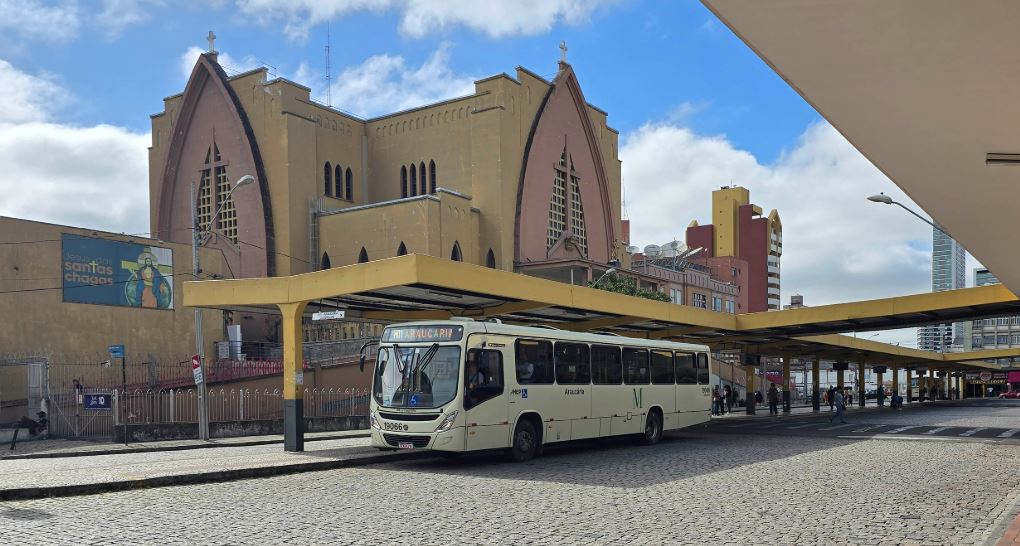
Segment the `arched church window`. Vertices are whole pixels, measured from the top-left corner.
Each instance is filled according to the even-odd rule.
[[[419,166],[420,180],[420,194],[424,195],[428,193],[428,189],[427,185],[425,165],[424,162],[420,162]]]
[[[487,267],[495,269],[496,267],[496,261],[493,250],[490,248],[487,253],[486,264]]]
[[[360,251],[358,259],[358,263],[365,263],[369,261],[368,253],[364,247],[362,247]]]
[[[566,174],[562,168],[556,168],[554,171],[554,181],[550,203],[549,219],[549,223],[547,231],[547,249],[552,248],[560,237],[567,227],[566,221],[567,215],[567,199]],[[566,150],[565,148],[557,167],[565,167],[565,162]]]
[[[210,178],[211,169],[204,169],[201,173],[198,192],[196,218],[199,228],[203,231],[209,230],[213,212],[212,201],[212,194]]]
[[[333,192],[332,185],[332,168],[329,162],[326,162],[323,169],[324,173],[324,196],[332,196]]]
[[[456,261],[463,261],[463,257],[459,243],[455,241],[451,254],[451,260]]]
[[[401,194],[401,198],[405,198],[408,196],[407,185],[407,170],[405,166],[402,166],[400,172]]]
[[[219,210],[219,214],[217,218],[217,228],[221,233],[235,244],[238,242],[237,216],[236,210],[231,195],[231,183],[228,177],[225,166],[219,166],[214,168],[217,191],[217,206]]]
[[[416,166],[412,163],[410,167],[410,176],[409,185],[410,195],[413,196],[417,195],[417,185]]]
[[[571,231],[582,254],[587,256],[588,250],[584,215],[579,185],[580,180],[576,173],[571,162],[570,169],[570,207]]]
[[[343,169],[338,163],[335,167],[334,185],[334,196],[343,200],[344,196],[342,191]]]
[[[429,170],[430,193],[435,194],[436,192],[436,166],[434,161],[430,159]]]
[[[404,243],[402,242],[401,242],[398,248],[397,252],[397,256],[404,256],[408,254],[407,249]]]
[[[352,171],[349,167],[346,169],[345,184],[345,189],[344,198],[349,201],[353,201],[353,176]]]
[[[320,270],[325,270],[331,268],[331,262],[328,253],[324,252],[321,259],[320,266]]]

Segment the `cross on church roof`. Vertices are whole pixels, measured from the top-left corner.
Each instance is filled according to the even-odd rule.
[[[211,29],[207,35],[207,39],[209,44],[208,49],[208,53],[215,53],[215,48],[214,44],[216,36]]]
[[[565,41],[561,41],[559,45],[559,49],[561,50],[561,58],[560,62],[565,63],[567,62],[566,53],[567,55],[567,49],[568,49],[566,44]]]

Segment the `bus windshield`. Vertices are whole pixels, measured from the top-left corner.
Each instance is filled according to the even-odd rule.
[[[442,346],[434,344],[430,346],[404,347],[397,345],[381,347],[378,354],[373,385],[373,395],[377,403],[386,407],[415,408],[436,408],[451,402],[456,395],[459,374],[460,346]]]

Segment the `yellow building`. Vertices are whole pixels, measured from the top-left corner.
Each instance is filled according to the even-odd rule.
[[[206,245],[223,251],[234,277],[287,275],[413,253],[425,254],[579,283],[608,268],[607,262],[626,259],[620,225],[620,162],[617,157],[618,132],[606,125],[606,113],[586,102],[571,66],[562,60],[552,82],[519,67],[515,77],[502,74],[476,81],[474,94],[370,119],[362,119],[311,101],[309,88],[281,78],[269,80],[265,68],[227,78],[213,51],[200,57],[182,94],[165,98],[165,111],[153,116],[150,167],[151,224],[153,232],[166,241],[188,241],[192,213],[191,188],[198,193],[197,216],[204,227],[219,206],[225,211]],[[225,197],[233,182],[246,174],[255,176],[258,184],[237,189],[228,201]]]

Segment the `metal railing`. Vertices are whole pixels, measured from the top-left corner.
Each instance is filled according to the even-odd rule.
[[[198,421],[198,399],[194,389],[170,389],[166,390],[140,390],[130,391],[123,397],[118,396],[117,400],[127,424],[193,423]],[[208,393],[209,422],[226,422],[283,419],[283,393],[278,389],[241,389],[209,388]],[[309,417],[339,417],[367,415],[369,403],[369,390],[362,388],[323,388],[304,390],[304,416]]]

